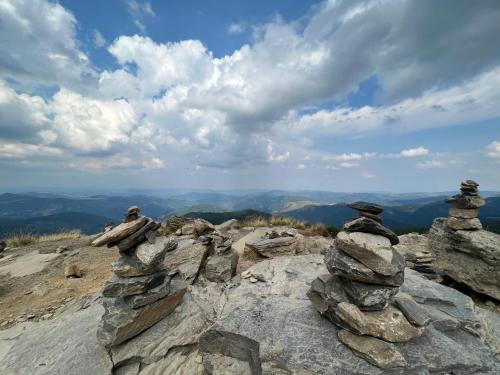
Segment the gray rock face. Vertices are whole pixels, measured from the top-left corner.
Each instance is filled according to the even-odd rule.
[[[486,294],[498,300],[500,299],[500,235],[483,230],[473,231],[455,231],[448,228],[446,224],[446,219],[438,218],[434,222],[429,232],[429,245],[432,251],[435,255],[437,264],[442,268],[444,273],[453,279],[467,285],[478,292]]]
[[[205,268],[205,272],[204,274],[207,280],[215,282],[228,282],[235,273],[238,261],[238,254],[235,252],[230,252],[229,254],[221,255],[213,255],[209,257],[206,263]]]
[[[170,239],[163,236],[156,239],[154,243],[145,242],[138,246],[136,250],[135,254],[138,259],[144,266],[149,267],[153,267],[157,266],[163,262],[166,253],[170,247],[174,246]]]
[[[163,283],[156,287],[149,290],[144,293],[124,297],[124,301],[131,307],[135,309],[152,303],[167,296],[170,291],[170,277],[167,276],[163,282]]]
[[[389,229],[380,224],[372,219],[364,217],[359,218],[345,223],[342,229],[348,232],[361,232],[374,234],[383,236],[389,239],[391,244],[395,245],[399,243],[399,239],[397,235]]]
[[[332,245],[327,250],[325,254],[325,264],[329,272],[335,275],[342,276],[342,278],[382,285],[393,286],[400,286],[404,280],[404,266],[405,262],[403,256],[394,251],[392,259],[392,264],[400,270],[400,271],[390,276],[386,276],[376,273],[369,268],[343,252]]]
[[[402,270],[392,263],[394,254],[394,251],[391,247],[390,241],[386,237],[365,233],[358,232],[352,233],[343,231],[338,233],[335,242],[336,247],[343,251],[363,264],[367,267],[376,272],[385,276],[392,276]]]
[[[144,265],[134,254],[129,256],[123,256],[119,257],[116,261],[112,263],[112,267],[113,271],[117,276],[122,277],[127,277],[142,276],[151,274],[160,271],[164,265],[156,265],[156,264],[148,266]]]
[[[408,321],[414,325],[422,327],[426,325],[430,321],[430,317],[427,313],[426,310],[413,300],[413,299],[410,295],[403,293],[398,293],[394,299],[394,303],[399,309],[404,314]]]
[[[168,267],[171,272],[177,271],[185,281],[191,284],[195,282],[198,276],[203,263],[207,258],[209,250],[209,246],[201,242],[195,242],[190,240],[180,242],[175,250],[167,253],[164,262],[165,266]]]
[[[246,247],[254,251],[261,256],[269,258],[285,255],[291,255],[296,254],[297,250],[298,241],[294,232],[293,235],[279,235],[276,237],[272,236],[268,236],[257,238],[246,243]]]
[[[0,332],[0,374],[5,375],[64,375],[77,373],[82,375],[111,374],[113,364],[105,348],[99,344],[96,337],[97,325],[103,310],[101,305],[94,302],[88,308],[68,313],[54,319],[32,323],[25,323]]]
[[[385,308],[394,295],[396,295],[399,289],[398,287],[384,286],[364,283],[347,279],[342,279],[342,287],[348,296],[350,301],[358,306],[362,310],[380,310]]]

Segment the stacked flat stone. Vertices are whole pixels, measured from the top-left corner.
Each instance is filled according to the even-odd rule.
[[[166,252],[176,245],[166,237],[156,237],[156,231],[161,225],[150,218],[139,215],[140,207],[134,206],[129,208],[124,218],[123,223],[108,231],[93,241],[92,246],[117,246],[121,257],[112,264],[114,275],[105,285],[102,291],[104,312],[97,336],[106,347],[118,345],[148,328],[167,315],[179,304],[185,292],[184,286],[173,283],[163,263]]]
[[[374,363],[386,368],[404,366],[404,359],[398,351],[391,343],[408,341],[423,334],[423,325],[428,323],[428,318],[416,302],[409,297],[399,292],[399,287],[403,284],[405,260],[392,246],[399,242],[397,235],[383,225],[383,221],[378,215],[384,210],[379,206],[362,201],[347,205],[358,211],[359,217],[347,222],[337,236],[334,243],[326,252],[325,263],[330,274],[321,276],[314,280],[308,295],[316,309],[325,317],[342,329],[339,333],[339,338],[357,354],[371,361],[369,354],[359,352],[359,340],[366,340],[367,352],[375,348],[391,353],[392,359],[387,363]]]
[[[477,217],[479,213],[479,208],[485,205],[485,200],[480,196],[478,188],[479,184],[472,180],[466,180],[461,183],[460,189],[461,193],[447,199],[445,203],[453,203],[455,207],[451,208],[449,211],[449,216],[447,223],[448,228],[455,230],[478,230],[482,229],[482,225],[480,221]]]

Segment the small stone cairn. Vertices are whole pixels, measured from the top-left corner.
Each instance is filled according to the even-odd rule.
[[[405,367],[406,361],[394,343],[406,342],[421,335],[429,319],[425,311],[408,295],[399,292],[399,287],[403,284],[405,260],[392,246],[399,242],[398,237],[390,230],[383,226],[383,221],[378,215],[384,210],[379,206],[361,201],[347,205],[359,212],[359,217],[347,222],[325,254],[325,263],[330,274],[321,276],[314,280],[308,294],[314,306],[321,314],[340,328],[339,339],[358,355],[375,365],[384,368]]]
[[[461,183],[460,189],[461,193],[447,199],[445,203],[452,203],[456,206],[449,209],[449,217],[447,221],[447,227],[453,230],[478,230],[482,229],[482,225],[480,221],[477,217],[479,213],[479,208],[485,205],[485,200],[479,194],[478,183],[472,180],[466,180]]]
[[[98,338],[107,347],[118,345],[142,332],[172,312],[181,301],[186,290],[184,285],[178,285],[172,281],[163,264],[166,252],[175,247],[176,243],[170,241],[166,236],[156,237],[156,231],[161,225],[148,217],[139,215],[139,207],[134,206],[129,208],[122,223],[106,232],[92,242],[93,246],[119,247],[120,258],[112,264],[114,275],[105,285],[102,292],[105,311],[98,332]]]

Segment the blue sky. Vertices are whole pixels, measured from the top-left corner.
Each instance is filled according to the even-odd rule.
[[[495,0],[391,1],[150,1],[128,0],[90,1],[7,0],[0,3],[0,189],[39,188],[111,188],[314,189],[337,191],[435,191],[456,189],[461,179],[475,178],[484,189],[500,190],[500,14],[500,4]]]

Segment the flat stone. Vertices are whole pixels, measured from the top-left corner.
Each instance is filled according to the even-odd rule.
[[[357,232],[351,233],[342,231],[337,234],[335,242],[336,247],[348,254],[372,270],[380,274],[387,276],[393,275],[402,270],[392,263],[393,253],[389,239],[382,236],[366,233]]]
[[[115,227],[101,236],[96,239],[92,242],[92,246],[96,246],[97,247],[109,244],[111,242],[115,242],[125,238],[133,234],[148,222],[148,217],[139,217],[138,219],[127,223],[123,223]]]
[[[394,298],[394,303],[405,316],[410,323],[417,326],[422,327],[427,325],[430,320],[430,316],[425,308],[418,304],[409,294],[399,292]]]
[[[482,197],[478,196],[472,196],[466,195],[460,194],[462,195],[456,195],[447,199],[445,203],[453,203],[456,208],[463,209],[476,209],[481,207],[485,205],[486,201]]]
[[[362,217],[348,222],[343,226],[343,230],[350,232],[361,232],[374,234],[383,236],[389,239],[392,245],[395,245],[399,243],[399,239],[397,235],[389,229],[380,224],[376,221],[365,217]]]
[[[124,301],[131,307],[135,309],[152,303],[168,295],[170,291],[170,277],[167,276],[162,284],[145,292],[145,293],[134,295],[124,297]]]
[[[378,223],[383,226],[384,224],[384,222],[382,218],[374,214],[364,211],[359,211],[359,217],[363,217],[368,218]]]
[[[251,240],[245,243],[245,246],[259,255],[263,257],[271,258],[276,256],[289,255],[296,254],[297,251],[298,241],[296,236],[291,236],[287,235],[273,238],[261,237]]]
[[[177,248],[170,252],[168,252],[165,258],[164,263],[172,273],[173,272],[177,271],[184,280],[191,284],[195,282],[200,271],[201,267],[208,255],[209,247],[201,242],[194,242],[190,240],[179,243]]]
[[[354,281],[347,279],[342,279],[342,287],[348,296],[350,301],[358,306],[362,310],[380,310],[386,307],[394,295],[398,293],[399,287],[384,286],[364,283],[365,282]]]
[[[460,184],[463,186],[470,186],[476,188],[480,185],[475,181],[469,179],[464,181]]]
[[[136,246],[146,241],[150,235],[150,233],[155,231],[159,228],[160,224],[150,219],[141,229],[129,236],[117,242],[112,242],[108,244],[108,248],[109,247],[116,245],[119,249],[121,253],[128,253],[133,252]]]
[[[205,276],[207,280],[215,282],[226,282],[230,280],[235,273],[238,262],[238,254],[233,251],[228,254],[220,255],[215,255],[209,256],[207,262],[205,266]]]
[[[113,272],[120,277],[131,277],[149,275],[153,273],[157,272],[163,269],[163,264],[154,264],[149,266],[144,264],[139,260],[135,254],[130,255],[122,254],[121,255],[118,260],[114,261],[112,265]]]
[[[362,311],[354,304],[344,302],[340,302],[336,307],[337,313],[349,326],[354,331],[363,335],[367,335],[380,338],[386,341],[393,342],[405,342],[417,337],[423,333],[423,328],[415,327],[409,323],[402,312],[395,307],[390,305],[385,309],[378,311]]]
[[[99,326],[98,337],[102,344],[107,347],[116,346],[134,337],[145,330],[149,328],[168,315],[180,304],[186,291],[186,286],[182,283],[172,282],[171,287],[171,293],[166,297],[155,302],[155,303],[136,309],[130,308],[125,302],[120,299],[114,298],[103,298],[103,304],[105,311]]]
[[[138,246],[135,252],[137,259],[143,264],[148,267],[158,265],[163,263],[166,254],[169,248],[176,245],[175,243],[168,238],[164,236],[156,238],[153,244],[146,242]]]
[[[103,288],[102,293],[104,297],[120,297],[143,293],[160,285],[164,281],[167,274],[166,270],[163,270],[150,275],[124,278],[114,276],[108,281],[106,283]]]
[[[339,339],[352,350],[356,354],[365,359],[370,363],[381,368],[386,369],[398,367],[404,367],[408,365],[404,357],[398,350],[395,345],[373,337],[357,335],[346,330],[340,330],[338,334]]]
[[[360,202],[356,202],[347,204],[347,206],[356,210],[360,211],[364,211],[377,215],[383,212],[383,208],[381,206],[374,204],[366,202],[364,202],[358,201]]]
[[[453,217],[449,217],[447,221],[447,225],[450,229],[457,230],[477,230],[482,229],[482,225],[479,219],[478,218],[468,219],[459,218]]]
[[[342,278],[382,285],[393,286],[400,286],[404,280],[404,274],[405,260],[403,256],[393,249],[392,264],[400,270],[393,275],[387,276],[382,275],[375,272],[358,261],[337,248],[333,244],[326,250],[325,257],[325,264],[329,272],[335,275],[341,276]]]

